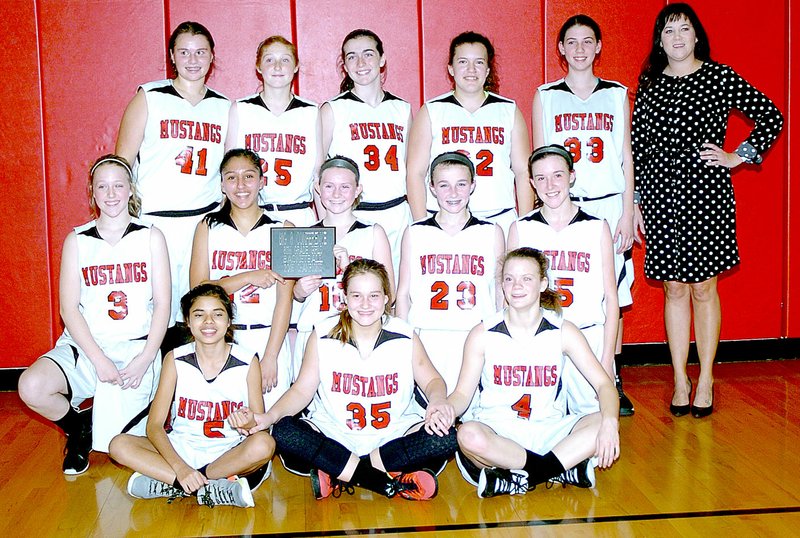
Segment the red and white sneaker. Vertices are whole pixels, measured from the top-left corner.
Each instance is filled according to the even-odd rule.
[[[428,500],[436,496],[438,492],[438,482],[434,473],[426,469],[409,473],[389,473],[395,478],[397,485],[396,493],[405,499],[410,500]]]
[[[326,473],[320,470],[314,469],[310,469],[310,479],[313,493],[316,499],[319,500],[332,496],[336,498],[340,497],[343,493],[353,494],[355,490],[352,486],[337,479],[332,478]]]

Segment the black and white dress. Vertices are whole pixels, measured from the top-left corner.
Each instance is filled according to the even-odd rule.
[[[771,101],[726,65],[707,61],[696,71],[684,77],[659,76],[646,88],[638,90],[633,114],[632,137],[637,188],[641,194],[641,207],[645,222],[647,245],[644,270],[647,277],[663,281],[700,282],[707,280],[738,264],[739,257],[736,239],[735,203],[729,168],[707,165],[699,158],[703,142],[723,146],[730,111],[736,108],[756,123],[747,140],[760,154],[768,149],[783,127],[783,116]]]

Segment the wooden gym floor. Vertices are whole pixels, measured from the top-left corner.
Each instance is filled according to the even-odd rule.
[[[0,441],[5,449],[0,452],[0,536],[185,536],[242,535],[337,536],[367,533],[423,537],[506,536],[710,536],[800,536],[800,360],[717,364],[715,413],[706,419],[672,418],[667,407],[671,394],[671,369],[667,366],[625,368],[625,387],[637,407],[635,416],[621,419],[622,456],[612,469],[598,473],[596,490],[541,486],[523,496],[479,499],[451,462],[440,477],[439,495],[428,503],[379,498],[362,490],[339,499],[313,500],[308,480],[287,473],[276,459],[273,476],[255,493],[256,508],[200,507],[191,499],[180,499],[168,505],[166,499],[134,500],[124,492],[130,472],[111,463],[105,454],[92,453],[89,472],[67,479],[60,471],[64,439],[59,430],[28,413],[15,393],[0,393]],[[690,366],[691,375],[696,379],[698,366]]]

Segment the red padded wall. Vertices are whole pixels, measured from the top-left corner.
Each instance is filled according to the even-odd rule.
[[[787,167],[782,180],[788,184],[788,193],[784,200],[783,213],[787,215],[788,225],[783,228],[789,236],[784,251],[784,262],[787,272],[787,278],[785,284],[785,336],[796,338],[800,336],[800,210],[797,205],[800,201],[800,184],[797,180],[800,170],[800,136],[797,132],[797,127],[800,123],[800,107],[797,102],[800,91],[800,21],[800,9],[795,9],[790,11],[789,32],[786,46],[789,55],[787,101],[794,106],[784,108],[787,120],[784,137],[788,147],[786,155]],[[783,69],[785,77],[787,70]]]
[[[32,1],[14,0],[3,3],[3,15],[0,19],[0,34],[3,41],[3,53],[0,57],[0,71],[5,74],[0,100],[0,131],[5,134],[0,138],[0,184],[2,188],[0,199],[0,257],[3,261],[3,277],[0,282],[3,310],[14,320],[4,333],[0,367],[26,365],[40,352],[52,345],[55,329],[51,320],[51,293],[49,276],[51,272],[47,234],[47,222],[43,210],[47,194],[41,126],[42,108],[38,70],[39,66],[36,15]]]
[[[3,3],[1,65],[5,74],[0,120],[4,133],[15,134],[0,140],[0,250],[5,263],[0,295],[22,331],[7,331],[0,367],[26,366],[50,346],[62,329],[58,317],[57,284],[61,245],[69,229],[87,220],[86,171],[91,160],[113,148],[121,114],[140,83],[166,77],[166,36],[182,20],[196,20],[208,26],[216,40],[216,69],[208,84],[233,99],[255,92],[259,84],[254,71],[255,47],[266,35],[281,34],[297,43],[301,62],[298,80],[301,95],[320,102],[338,93],[339,75],[337,61],[342,38],[353,28],[372,28],[384,41],[388,63],[386,88],[411,102],[414,111],[427,99],[451,89],[446,70],[448,43],[455,34],[470,29],[487,34],[496,46],[502,94],[517,100],[529,124],[532,96],[537,85],[563,76],[555,51],[556,32],[566,17],[583,11],[598,20],[604,32],[604,52],[596,70],[602,77],[619,80],[635,90],[635,80],[647,49],[656,12],[666,3],[662,0],[619,3],[613,0],[577,0],[572,2],[515,0],[491,3],[474,0],[419,0],[415,2],[327,0],[313,2],[290,0],[150,0],[146,2],[86,2],[78,0],[9,0]],[[800,185],[789,181],[799,167],[791,155],[800,151],[800,143],[789,134],[799,115],[794,110],[781,137],[761,167],[743,167],[734,174],[743,265],[720,280],[724,314],[723,339],[800,337],[800,264],[790,265],[800,245],[800,216],[791,203],[800,198]],[[762,0],[755,15],[748,0],[712,0],[693,3],[709,32],[714,59],[727,63],[772,98],[785,114],[789,109],[791,84],[798,79],[797,61],[790,67],[789,54],[800,56],[787,16],[800,28],[798,12],[789,13],[789,0]],[[636,267],[635,306],[626,316],[626,342],[663,342],[662,289],[642,276],[643,249],[634,252]],[[726,147],[732,149],[747,132],[747,122],[733,118]]]

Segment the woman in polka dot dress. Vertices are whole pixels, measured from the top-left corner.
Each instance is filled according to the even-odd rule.
[[[645,276],[664,282],[665,302],[665,323],[674,371],[674,391],[670,409],[675,417],[691,413],[698,418],[710,415],[713,409],[713,362],[718,344],[721,316],[717,284],[717,276],[739,263],[735,231],[735,203],[729,170],[743,163],[759,163],[763,152],[772,144],[783,126],[782,115],[771,101],[727,66],[712,62],[707,36],[696,14],[689,5],[677,3],[666,6],[657,16],[650,55],[640,76],[633,116],[632,132],[636,183],[640,194],[647,242]],[[733,154],[721,150],[731,109],[739,110],[755,122],[755,128]],[[692,311],[701,370],[694,399],[690,407],[691,385],[686,373]]]

